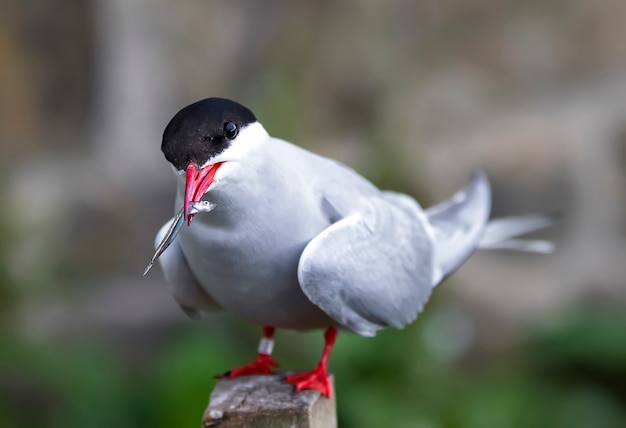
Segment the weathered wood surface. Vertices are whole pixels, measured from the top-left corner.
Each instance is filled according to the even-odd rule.
[[[276,375],[244,376],[233,380],[223,379],[218,382],[210,397],[209,404],[202,418],[203,427],[220,428],[246,427],[267,428],[337,428],[335,397],[329,399],[322,397],[318,391],[304,391],[298,394],[293,393],[293,385],[285,384],[282,380],[285,374],[274,374]],[[331,375],[331,384],[333,380]]]

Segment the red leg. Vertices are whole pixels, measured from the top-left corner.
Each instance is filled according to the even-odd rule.
[[[295,386],[295,392],[298,393],[306,389],[311,389],[320,391],[322,395],[328,398],[332,397],[332,388],[327,373],[327,366],[330,353],[336,340],[337,330],[335,327],[328,327],[324,334],[325,342],[325,346],[320,360],[315,369],[309,372],[301,373],[287,376],[285,379],[286,382]]]
[[[274,327],[263,327],[263,337],[260,342],[259,345],[258,355],[255,361],[243,367],[233,369],[227,372],[223,375],[218,377],[223,377],[232,379],[241,376],[248,375],[269,374],[273,368],[278,367],[278,363],[272,359],[271,355],[273,344]]]

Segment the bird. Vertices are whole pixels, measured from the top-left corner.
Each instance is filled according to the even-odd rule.
[[[164,129],[161,148],[176,177],[175,211],[181,211],[186,224],[158,261],[176,302],[193,319],[223,309],[263,328],[255,361],[224,373],[227,378],[270,373],[279,365],[272,357],[274,330],[324,330],[324,348],[318,364],[310,371],[284,376],[284,382],[293,385],[296,393],[310,388],[329,398],[333,393],[328,376],[328,361],[339,330],[370,337],[383,327],[401,328],[415,321],[436,286],[461,266],[477,248],[503,248],[550,253],[551,242],[519,240],[519,235],[549,226],[554,219],[543,214],[489,220],[491,205],[490,183],[482,170],[474,172],[468,185],[448,200],[424,210],[412,196],[390,191],[383,191],[348,166],[270,135],[249,108],[229,99],[212,97],[190,104],[175,114]],[[173,227],[174,217],[157,232],[155,248]],[[191,209],[198,201],[210,201],[210,213]]]

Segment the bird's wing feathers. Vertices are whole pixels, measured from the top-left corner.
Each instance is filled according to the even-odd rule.
[[[490,212],[491,196],[489,183],[487,177],[481,170],[473,174],[472,181],[469,186],[455,194],[452,198],[440,204],[426,210],[426,214],[435,234],[435,263],[439,268],[442,275],[436,279],[435,284],[452,273],[468,258],[478,245],[484,232]]]
[[[433,242],[422,210],[412,198],[389,192],[384,192],[377,195],[362,198],[358,209],[349,213],[323,231],[308,244],[301,255],[298,268],[298,278],[302,289],[309,299],[339,324],[361,335],[372,336],[377,330],[386,326],[402,327],[414,321],[428,299],[432,287],[433,269]],[[341,206],[341,201],[326,200],[333,207]]]
[[[159,259],[159,262],[166,280],[172,286],[172,293],[175,299],[186,314],[193,318],[201,317],[202,313],[220,310],[221,308],[201,286],[194,275],[189,268],[187,261],[182,251],[179,240],[175,239],[172,243],[163,253]],[[155,248],[157,247],[167,232],[174,218],[172,218],[162,226],[155,239]]]
[[[484,173],[479,171],[475,173],[471,184],[465,189],[459,192],[449,200],[426,210],[428,219],[434,230],[436,241],[436,265],[440,267],[444,277],[454,272],[467,258],[476,249],[505,249],[543,253],[548,253],[554,250],[554,244],[548,241],[513,239],[518,236],[550,226],[555,222],[556,217],[548,215],[533,215],[499,218],[488,221],[491,199],[489,183]]]

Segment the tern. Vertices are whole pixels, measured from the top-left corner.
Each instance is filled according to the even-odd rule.
[[[183,108],[171,120],[164,131],[161,149],[177,176],[176,212],[180,212],[158,231],[154,246],[161,250],[160,266],[178,304],[191,317],[223,309],[264,328],[256,359],[250,364],[227,372],[224,376],[233,378],[245,375],[270,373],[277,364],[271,356],[275,329],[305,330],[324,329],[325,346],[319,363],[312,371],[286,376],[284,381],[295,386],[295,392],[313,388],[328,398],[332,393],[327,373],[328,360],[339,329],[365,336],[374,336],[378,330],[388,327],[402,328],[416,320],[435,286],[458,268],[478,248],[504,248],[540,252],[552,251],[551,242],[514,239],[519,235],[551,225],[552,217],[537,215],[489,220],[491,201],[490,184],[482,171],[474,172],[470,184],[447,201],[424,210],[412,196],[382,190],[349,167],[269,135],[250,110],[237,102],[221,98],[207,98]],[[208,201],[206,210],[193,209],[202,201]],[[164,252],[161,240],[171,244]],[[177,240],[171,234],[179,231]]]

